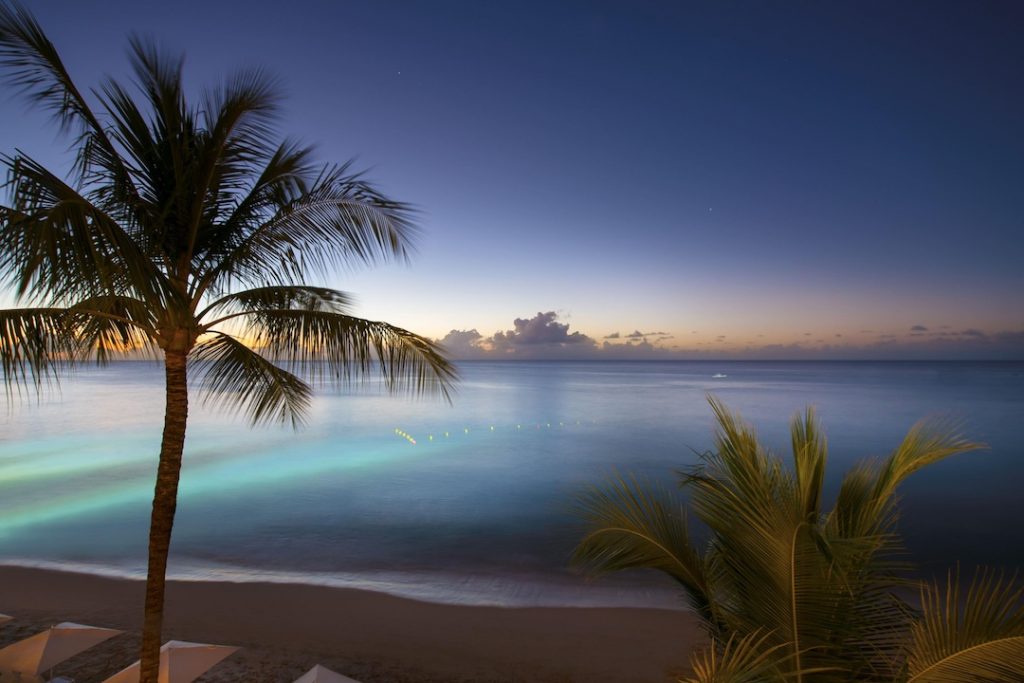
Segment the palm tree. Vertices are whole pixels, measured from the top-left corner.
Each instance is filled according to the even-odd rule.
[[[347,294],[307,283],[342,266],[407,258],[416,231],[409,206],[387,198],[347,166],[319,167],[309,148],[276,139],[273,124],[279,105],[274,81],[258,70],[245,71],[202,93],[199,106],[188,104],[182,81],[183,59],[162,53],[147,41],[131,38],[129,54],[139,96],[134,100],[129,87],[108,79],[91,94],[95,109],[70,78],[55,49],[32,16],[20,6],[0,5],[0,60],[12,85],[52,114],[62,130],[71,134],[75,160],[72,177],[66,182],[21,151],[1,158],[8,171],[9,206],[0,206],[0,274],[25,307],[0,311],[0,357],[9,397],[43,387],[90,357],[102,363],[119,351],[147,352],[164,361],[166,381],[166,411],[151,517],[140,680],[156,683],[164,597],[164,583],[188,413],[188,375],[209,402],[245,412],[253,423],[276,421],[300,425],[311,398],[311,381],[368,379],[378,373],[391,389],[447,393],[456,375],[441,349],[427,339],[388,324],[353,317]]]
[[[1024,681],[1024,608],[1021,591],[992,571],[980,571],[962,596],[958,571],[943,584],[920,583],[921,602],[915,609],[900,596],[910,585],[896,532],[898,487],[910,474],[952,455],[981,448],[935,421],[918,423],[886,460],[861,462],[844,476],[833,507],[826,511],[823,486],[827,454],[826,440],[812,409],[794,419],[792,426],[792,469],[760,444],[753,430],[713,397],[710,402],[718,422],[713,451],[703,455],[699,465],[680,474],[680,485],[689,495],[689,507],[702,523],[706,540],[700,543],[690,534],[682,495],[633,478],[619,477],[580,496],[579,509],[588,530],[574,552],[574,563],[594,573],[652,567],[673,578],[712,639],[710,648],[693,659],[691,683],[802,682],[971,683],[981,681]]]

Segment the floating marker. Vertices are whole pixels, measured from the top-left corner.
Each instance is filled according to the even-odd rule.
[[[416,445],[416,441],[411,435],[404,431],[398,428],[394,429],[395,434],[400,436],[408,441],[413,445]]]
[[[573,424],[578,425],[585,424],[589,421],[583,420],[573,420],[575,421],[541,422],[535,423],[535,429],[539,430],[543,428],[550,429],[554,427],[564,428]],[[397,426],[394,430],[395,435],[400,436],[415,445],[417,441],[410,433]],[[450,438],[452,432],[448,431],[438,432],[437,437],[441,439],[442,433],[444,438]],[[495,433],[497,429],[497,424],[485,425],[490,433]],[[463,435],[469,435],[474,428],[466,425],[463,429]],[[520,432],[525,426],[521,423],[517,423],[514,428]],[[426,437],[428,441],[434,441],[435,434],[430,434]],[[590,423],[596,424],[598,420],[589,420]],[[529,424],[525,425],[528,429]]]

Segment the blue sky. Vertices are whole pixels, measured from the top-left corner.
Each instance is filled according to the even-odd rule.
[[[157,36],[167,48],[186,52],[189,83],[211,85],[239,66],[262,65],[282,78],[288,98],[280,130],[316,144],[324,161],[357,160],[386,191],[423,209],[424,236],[413,264],[338,275],[330,284],[356,293],[360,312],[440,339],[455,329],[462,354],[516,357],[1024,357],[1024,88],[1023,6],[1013,2],[704,3],[256,2],[208,2],[33,3],[32,7],[80,84],[95,85],[104,73],[124,77],[126,36],[133,31]],[[44,115],[7,96],[0,103],[0,151],[17,147],[60,169],[63,147]]]

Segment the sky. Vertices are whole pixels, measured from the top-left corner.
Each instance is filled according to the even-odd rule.
[[[80,86],[95,86],[105,74],[125,78],[127,36],[133,32],[154,36],[168,49],[185,52],[189,86],[215,85],[237,68],[260,65],[281,78],[286,98],[280,133],[314,144],[325,163],[354,159],[386,193],[418,206],[423,233],[413,262],[342,273],[325,284],[355,293],[358,313],[444,340],[455,356],[466,358],[753,358],[1024,359],[1024,40],[1024,5],[1016,2],[525,2],[255,1],[160,2],[116,0],[94,3],[51,0],[30,5]],[[66,141],[58,138],[48,118],[5,90],[0,102],[0,152],[21,149],[56,169],[67,168]]]

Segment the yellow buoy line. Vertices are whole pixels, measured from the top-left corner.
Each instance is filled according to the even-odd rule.
[[[513,426],[488,425],[486,429],[478,429],[467,426],[460,431],[464,435],[468,435],[473,431],[483,431],[489,433],[494,433],[498,431],[508,431],[512,432],[533,431],[560,428],[568,426],[578,426],[584,424],[596,424],[598,420],[575,420],[573,424],[562,421],[553,422],[519,423]],[[457,434],[458,430],[446,430],[428,434],[427,440],[432,442],[436,439],[450,438],[453,433]],[[417,441],[412,435],[400,428],[396,427],[393,432],[398,436],[406,440],[412,445],[416,445]]]
[[[396,427],[395,433],[399,436],[405,439],[413,445],[416,445],[416,440],[411,435],[404,431]]]

